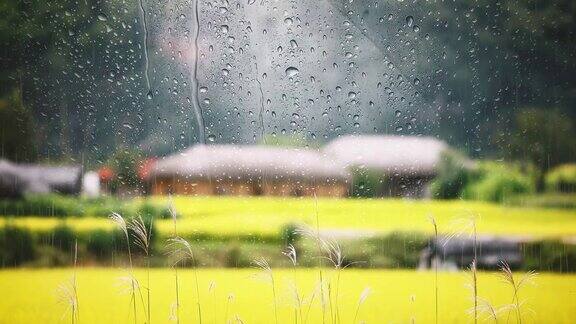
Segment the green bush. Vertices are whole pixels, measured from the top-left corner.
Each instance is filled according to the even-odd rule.
[[[60,225],[54,229],[51,236],[51,245],[63,251],[73,251],[76,240],[76,236],[71,228],[65,225]]]
[[[353,176],[352,195],[354,197],[366,197],[364,198],[374,197],[382,195],[382,194],[386,179],[384,175],[380,172],[367,169],[363,168],[357,168],[352,171]]]
[[[562,192],[576,192],[576,163],[572,164],[565,164],[557,167],[548,172],[545,177],[545,183],[547,191]]]
[[[527,194],[535,192],[536,188],[534,172],[529,170],[524,170],[518,165],[510,163],[496,162],[480,162],[476,170],[472,172],[469,180],[463,191],[463,197],[467,199],[497,202],[502,202],[509,197],[519,194]]]
[[[385,256],[391,262],[390,266],[400,268],[417,268],[421,251],[428,245],[428,238],[422,234],[416,233],[411,233],[395,232],[380,238],[375,238],[370,241],[377,246],[375,255]]]
[[[438,168],[438,173],[437,175],[430,185],[430,192],[432,197],[438,199],[450,199],[461,198],[462,192],[464,188],[468,183],[470,179],[470,167],[468,167],[465,158],[455,152],[450,151],[442,153],[441,162]]]
[[[168,206],[164,205],[158,205],[146,200],[140,205],[138,209],[137,214],[144,218],[165,219],[169,219],[171,216],[171,214]]]
[[[545,271],[554,272],[576,272],[576,245],[563,243],[558,241],[538,241],[522,244],[523,260],[523,270]]]
[[[298,225],[290,223],[283,226],[280,234],[282,242],[286,245],[295,245],[297,241],[301,236],[301,235],[298,230],[300,230],[299,229]]]
[[[113,231],[97,230],[93,231],[88,235],[86,243],[86,248],[87,252],[94,256],[99,260],[109,260],[112,256],[115,250],[117,250],[118,241],[124,239],[119,231]]]
[[[32,215],[43,216],[52,216],[61,217],[82,215],[83,211],[81,206],[78,202],[78,199],[74,197],[68,197],[52,194],[46,195],[36,195],[28,196],[21,200],[0,200],[0,214],[4,215],[19,216],[28,216]]]
[[[576,193],[544,193],[546,194],[524,195],[516,196],[505,200],[505,203],[509,205],[533,208],[555,208],[572,209],[576,209]]]
[[[28,196],[18,200],[0,200],[0,215],[11,216],[31,216],[80,217],[84,216],[99,217],[107,217],[113,212],[119,213],[126,218],[134,217],[140,215],[144,218],[164,219],[170,217],[170,213],[167,205],[160,205],[147,200],[140,200],[124,201],[113,197],[85,198],[49,194],[47,195],[36,195]]]
[[[36,254],[35,242],[30,231],[8,225],[0,229],[0,267],[7,267],[18,266],[26,262],[31,261],[35,258]]]

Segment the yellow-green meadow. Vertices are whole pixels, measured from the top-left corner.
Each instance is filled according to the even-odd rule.
[[[201,311],[203,323],[274,323],[274,308],[277,304],[279,323],[296,323],[295,316],[309,323],[322,323],[322,310],[320,296],[318,269],[272,269],[276,287],[276,303],[273,297],[271,284],[258,269],[198,269]],[[435,277],[433,272],[378,270],[341,270],[339,284],[336,270],[324,269],[325,323],[353,323],[362,293],[368,294],[364,302],[360,305],[355,323],[364,321],[369,323],[433,323],[435,319]],[[0,302],[0,323],[69,323],[70,313],[65,302],[61,302],[59,286],[69,283],[74,273],[72,268],[54,269],[17,269],[0,271],[0,290],[4,297]],[[120,278],[129,274],[127,270],[107,268],[84,268],[77,271],[79,323],[133,323],[130,297]],[[538,275],[520,291],[522,323],[573,323],[576,319],[576,275],[543,274]],[[466,272],[452,273],[440,272],[438,279],[439,301],[438,306],[439,323],[466,323],[471,321],[472,297],[470,288],[470,274]],[[172,269],[153,269],[150,274],[151,314],[152,323],[167,323],[174,320],[177,312],[175,304],[175,277]],[[513,291],[509,285],[503,282],[496,272],[479,273],[478,285],[481,309],[489,304],[498,311],[496,321],[516,323],[516,311],[508,306],[512,301]],[[198,323],[196,290],[193,269],[180,269],[178,273],[180,290],[180,323]],[[146,270],[137,269],[136,274],[145,295],[147,286]],[[139,297],[137,319],[140,324],[147,319]],[[495,323],[488,313],[479,311],[480,323]],[[296,289],[302,305],[297,307]],[[519,280],[523,274],[519,272],[516,276]]]
[[[283,226],[290,223],[303,225],[314,226],[318,213],[321,228],[328,230],[356,231],[360,234],[379,233],[402,231],[432,233],[433,229],[429,221],[429,216],[433,216],[437,221],[440,233],[449,233],[459,230],[458,221],[472,216],[476,219],[479,234],[511,235],[542,237],[564,237],[576,235],[576,218],[572,209],[552,209],[511,207],[482,202],[466,201],[429,201],[394,199],[327,199],[297,198],[247,197],[174,197],[172,202],[179,216],[178,227],[180,233],[204,233],[214,235],[240,235],[253,234],[258,235],[277,234]],[[0,225],[8,222],[34,230],[49,230],[63,223],[80,232],[96,229],[112,229],[113,225],[108,219],[91,217],[61,219],[53,217],[20,217],[11,218],[0,218]],[[171,220],[157,220],[156,225],[161,233],[171,233],[173,224]],[[153,203],[168,204],[168,198],[152,198]]]

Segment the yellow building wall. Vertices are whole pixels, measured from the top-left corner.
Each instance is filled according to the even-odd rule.
[[[319,197],[344,197],[348,195],[349,187],[347,183],[343,182],[304,183],[300,182],[287,180],[283,181],[266,181],[259,183],[248,181],[240,181],[222,180],[218,181],[196,180],[192,180],[176,178],[169,178],[167,179],[157,179],[152,182],[150,188],[150,194],[155,195],[222,195],[245,196],[261,195],[268,196],[314,196],[314,194]]]

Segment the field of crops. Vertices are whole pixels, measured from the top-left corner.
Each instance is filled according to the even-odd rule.
[[[271,285],[257,269],[234,270],[203,269],[198,271],[201,311],[203,323],[245,323],[274,323],[274,304],[278,307],[279,323],[295,323],[294,317],[300,310],[309,323],[322,323],[318,284],[318,270],[272,270],[276,289],[276,304],[274,300]],[[332,296],[330,300],[326,297],[326,322],[330,324],[338,312],[337,323],[352,323],[363,291],[368,287],[371,292],[360,307],[356,322],[379,323],[432,323],[435,317],[434,287],[434,272],[367,270],[343,270],[338,285],[336,272],[324,271],[325,286],[329,284]],[[72,278],[73,270],[69,269],[39,270],[21,269],[0,271],[0,290],[3,296],[10,296],[0,300],[0,323],[70,323],[70,316],[66,304],[59,301],[58,286]],[[125,293],[120,278],[128,273],[119,269],[88,268],[77,271],[79,323],[129,323],[133,321],[129,294]],[[520,291],[522,323],[574,323],[576,319],[576,275],[540,274]],[[439,273],[439,323],[470,322],[472,302],[469,273]],[[152,323],[167,323],[175,313],[175,273],[169,269],[155,269],[151,271],[150,282]],[[513,291],[510,286],[502,282],[496,273],[480,273],[478,281],[479,295],[496,308],[511,303]],[[181,323],[198,323],[194,275],[192,268],[179,271]],[[515,312],[504,309],[498,313],[498,322],[516,323]],[[138,297],[137,323],[144,323],[145,314]],[[140,268],[136,274],[142,286],[146,286],[146,271]],[[495,322],[485,312],[479,312],[480,322]],[[302,305],[299,309],[294,287],[298,290]]]
[[[458,220],[474,216],[477,220],[478,232],[482,234],[509,234],[540,237],[576,236],[576,219],[574,210],[509,207],[489,203],[466,201],[421,201],[394,199],[320,199],[316,200],[309,198],[225,197],[177,197],[172,199],[176,210],[180,217],[178,226],[181,233],[189,233],[196,232],[217,235],[253,234],[276,235],[284,225],[291,223],[314,226],[318,214],[320,227],[327,230],[355,232],[363,234],[398,231],[406,231],[431,233],[433,229],[427,216],[433,216],[439,224],[439,231],[445,233],[459,230]],[[9,219],[0,219],[0,224],[7,222],[37,230],[46,230],[54,227],[63,222],[79,231],[93,230],[98,228],[111,229],[113,225],[107,219],[93,217],[60,219],[56,218],[31,217]],[[156,223],[160,231],[167,233],[172,230],[171,220],[160,220]],[[153,202],[159,204],[167,204],[167,198],[153,198]]]

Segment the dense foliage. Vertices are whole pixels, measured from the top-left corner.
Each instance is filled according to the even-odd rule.
[[[9,200],[11,199],[0,200],[0,215],[15,217],[35,215],[40,216],[71,217],[81,217],[86,216],[107,217],[113,212],[120,213],[129,217],[140,215],[144,217],[166,218],[170,216],[167,205],[152,203],[146,200],[138,201],[124,201],[113,197],[87,198],[81,198],[57,195],[32,195],[20,200]]]
[[[440,165],[438,167],[438,174],[431,183],[429,189],[432,198],[441,199],[454,199],[462,197],[462,192],[470,180],[471,176],[471,168],[474,167],[461,156],[455,152],[445,152],[442,157]]]
[[[535,192],[535,177],[534,172],[529,169],[527,170],[518,165],[509,163],[489,162],[483,162],[478,165],[477,169],[472,172],[471,179],[462,192],[463,198],[495,202],[503,202],[508,198],[520,194],[527,194]]]
[[[551,191],[564,192],[576,192],[576,164],[566,164],[557,167],[548,172],[545,177],[545,181],[547,190]]]
[[[379,55],[394,64],[394,77],[402,84],[413,80],[416,102],[399,118],[382,117],[377,132],[391,132],[396,128],[400,133],[438,135],[467,153],[477,156],[497,155],[529,160],[544,169],[574,158],[574,117],[576,63],[574,39],[576,4],[571,0],[487,1],[428,1],[419,6],[409,2],[391,2],[381,5],[365,0],[352,2],[333,0],[329,3],[352,31],[358,30]],[[177,1],[169,13],[151,3],[146,3],[146,16],[149,20],[148,43],[144,44],[143,20],[137,2],[111,1],[8,1],[0,5],[0,36],[1,102],[10,105],[10,116],[31,116],[18,121],[25,127],[3,124],[0,133],[4,157],[17,160],[32,159],[36,148],[40,157],[57,158],[87,156],[89,163],[103,162],[119,146],[140,146],[149,154],[166,154],[202,140],[193,135],[196,126],[188,98],[180,92],[187,88],[188,68],[174,63],[180,53],[167,49],[175,44],[168,38],[165,21],[187,19],[183,4]],[[242,137],[240,124],[234,125],[228,116],[238,112],[217,112],[218,108],[202,101],[206,126],[221,125],[214,141],[237,142],[251,140]],[[337,105],[338,113],[331,113],[339,132],[357,132],[352,112],[341,111],[343,105]],[[143,73],[145,46],[149,49],[155,100],[147,99],[149,93]],[[308,141],[326,140],[335,135],[304,128],[294,132]],[[276,125],[266,125],[265,134],[279,134],[288,131]],[[253,107],[249,107],[251,125],[256,125]],[[210,11],[201,3],[201,15]],[[205,25],[200,33],[213,33]],[[36,136],[26,130],[30,122]],[[9,98],[22,97],[20,104]],[[209,63],[208,58],[201,58],[201,64]],[[389,107],[379,107],[385,114]],[[347,80],[353,84],[361,80]]]

